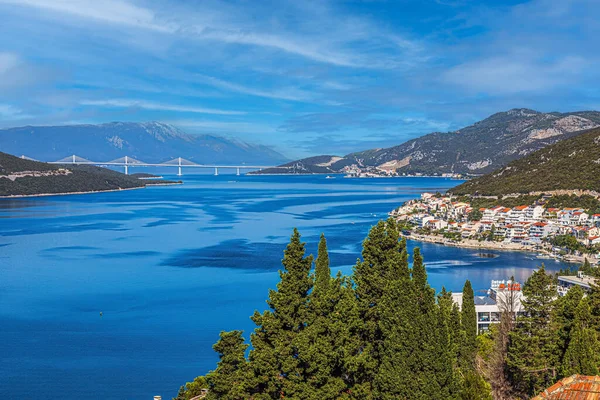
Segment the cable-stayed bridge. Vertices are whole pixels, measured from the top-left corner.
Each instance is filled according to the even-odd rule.
[[[241,169],[261,170],[267,168],[271,168],[271,166],[251,165],[223,165],[199,164],[180,157],[160,163],[149,163],[138,160],[132,157],[126,156],[113,160],[104,162],[92,161],[76,155],[72,155],[56,161],[47,162],[51,164],[91,165],[100,166],[120,166],[124,167],[125,174],[129,174],[129,167],[173,167],[178,168],[177,176],[181,176],[183,167],[195,168],[214,169],[214,175],[218,175],[219,169],[235,169],[238,176]],[[38,161],[24,155],[20,158],[31,160]]]

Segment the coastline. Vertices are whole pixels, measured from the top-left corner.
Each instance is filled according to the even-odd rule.
[[[59,196],[76,195],[87,194],[104,193],[126,191],[131,190],[144,189],[150,186],[163,186],[178,185],[183,183],[173,182],[175,183],[157,183],[147,184],[143,186],[130,188],[125,188],[113,189],[90,191],[72,192],[50,193],[45,193],[25,195],[16,195],[0,196],[0,200],[5,199],[12,199],[25,198],[40,197]]]
[[[421,235],[411,233],[411,235],[406,235],[402,234],[400,235],[408,240],[412,240],[429,243],[453,247],[472,249],[499,250],[504,251],[514,251],[536,253],[545,255],[553,259],[557,260],[548,249],[514,243],[510,243],[481,241],[470,239],[464,239],[460,242],[456,242],[442,237]],[[583,263],[586,258],[592,263],[596,261],[591,254],[589,257],[572,255],[567,255],[563,257],[563,261],[569,263]],[[545,260],[543,258],[539,260]]]

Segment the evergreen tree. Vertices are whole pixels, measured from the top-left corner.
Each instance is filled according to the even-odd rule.
[[[423,261],[419,251],[415,249],[413,260],[412,279],[401,273],[401,278],[390,282],[381,302],[381,316],[380,325],[383,336],[383,345],[381,349],[381,365],[374,379],[374,397],[378,399],[446,399],[451,397],[455,388],[451,347],[449,347],[449,329],[444,311],[436,304],[433,290],[429,287]]]
[[[330,264],[327,246],[327,242],[323,233],[321,235],[318,247],[318,255],[316,260],[315,273],[315,284],[313,290],[317,295],[320,292],[327,292],[330,284],[331,277]]]
[[[491,387],[481,376],[474,371],[469,371],[466,375],[464,381],[463,387],[459,395],[459,400],[492,400]]]
[[[575,286],[570,288],[566,295],[557,299],[555,303],[552,318],[554,329],[556,332],[556,346],[557,358],[561,360],[563,359],[568,348],[572,329],[577,309],[584,295],[584,291],[580,286]]]
[[[292,397],[296,395],[295,390],[299,387],[298,383],[305,382],[306,378],[304,368],[298,353],[297,343],[300,332],[305,329],[308,317],[308,295],[313,283],[310,273],[312,262],[312,256],[305,257],[305,243],[301,242],[299,232],[295,228],[290,241],[284,253],[283,264],[284,270],[280,272],[280,281],[277,286],[277,291],[270,290],[268,304],[270,309],[262,313],[256,311],[252,317],[257,327],[251,337],[252,347],[250,354],[250,362],[254,376],[252,387],[255,399],[264,399],[286,397]]]
[[[300,398],[320,400],[337,399],[349,392],[353,384],[347,371],[348,357],[356,346],[354,336],[358,322],[358,310],[356,306],[356,299],[350,278],[343,277],[340,272],[335,278],[330,277],[329,260],[327,252],[326,240],[322,234],[319,246],[319,252],[316,262],[315,285],[309,297],[311,314],[309,318],[309,324],[300,335],[298,339],[299,358],[305,367],[306,381],[298,384],[297,392]]]
[[[248,376],[249,370],[248,362],[245,358],[245,352],[248,347],[244,342],[242,335],[242,331],[237,330],[229,332],[221,332],[219,341],[212,347],[219,355],[219,360],[216,370],[210,372],[206,377],[209,388],[209,392],[207,396],[207,400],[217,399],[224,400],[238,400],[246,397],[247,386],[249,382]]]
[[[187,400],[186,394],[185,391],[185,386],[181,385],[180,388],[176,397],[172,398],[172,400]]]
[[[467,280],[463,288],[461,312],[461,325],[462,335],[461,333],[462,342],[460,348],[459,365],[465,372],[475,368],[475,360],[477,352],[477,317],[474,300],[474,293],[470,281]]]
[[[551,385],[557,379],[557,365],[555,332],[551,323],[551,314],[556,290],[553,278],[546,273],[543,263],[526,282],[523,288],[523,296],[522,304],[526,315],[518,317],[515,329],[511,332],[507,360],[509,372],[509,379],[514,389],[525,395],[530,396]]]
[[[400,240],[396,222],[390,218],[386,222],[380,221],[370,231],[363,243],[363,261],[358,261],[354,269],[354,281],[360,316],[362,323],[359,334],[361,343],[357,350],[353,367],[356,381],[354,388],[356,393],[370,393],[372,384],[381,362],[381,348],[383,344],[383,337],[380,324],[382,311],[381,302],[390,284],[401,279],[408,279],[409,273],[407,255],[404,251],[406,247],[406,240]]]
[[[592,321],[590,305],[588,298],[583,298],[577,307],[575,314],[575,318],[570,336],[569,344],[562,363],[562,372],[563,376],[569,376],[573,374],[594,375],[598,375],[600,364],[600,345],[596,331],[592,326]]]

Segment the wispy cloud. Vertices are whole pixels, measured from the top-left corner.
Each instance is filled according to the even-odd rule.
[[[107,99],[105,100],[84,100],[80,102],[81,105],[86,106],[96,106],[122,108],[137,108],[151,110],[157,110],[204,114],[227,115],[243,115],[248,113],[243,111],[225,110],[192,106],[169,104],[152,102],[143,100],[127,99]]]
[[[124,25],[168,33],[172,33],[176,31],[177,25],[170,25],[163,22],[158,22],[154,12],[147,8],[137,6],[129,2],[117,0],[90,1],[86,0],[0,0],[0,3],[9,4],[16,6],[23,6],[32,7],[54,12],[69,14],[76,17],[91,19],[101,22]]]
[[[270,91],[258,89],[243,85],[227,81],[217,78],[205,75],[195,74],[194,76],[195,80],[204,84],[234,92],[255,96],[275,99],[279,99],[295,101],[311,101],[313,96],[310,92],[295,88],[287,88]]]
[[[544,60],[528,60],[521,57],[512,56],[507,57],[498,57],[462,64],[447,71],[443,76],[444,81],[466,88],[470,91],[479,92],[490,92],[496,94],[510,94],[534,91],[546,91],[553,88],[570,84],[577,75],[587,66],[588,62],[580,57],[569,57],[553,62],[548,62]]]

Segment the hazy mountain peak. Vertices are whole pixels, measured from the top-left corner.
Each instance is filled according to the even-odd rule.
[[[178,157],[182,157],[199,163],[276,164],[286,161],[285,157],[269,147],[249,144],[238,140],[212,135],[191,135],[170,124],[154,121],[148,122],[112,122],[95,125],[91,124],[83,125],[20,127],[0,130],[0,150],[11,154],[24,155],[37,159],[47,161],[57,160],[73,154],[95,161],[109,161],[126,155],[148,162],[161,162]]]

